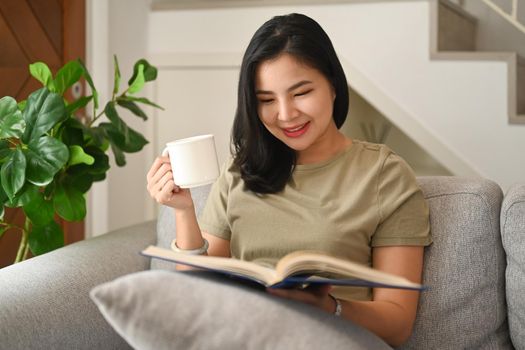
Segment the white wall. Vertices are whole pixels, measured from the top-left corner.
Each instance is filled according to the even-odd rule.
[[[101,109],[111,97],[113,86],[113,54],[117,55],[122,76],[121,87],[125,86],[132,73],[134,61],[147,57],[148,24],[150,7],[150,0],[91,0],[86,2],[88,15],[87,26],[87,64],[91,71],[95,85],[100,94]],[[151,145],[147,145],[142,152],[126,155],[127,164],[124,168],[116,167],[112,153],[110,156],[111,168],[105,181],[95,184],[88,197],[88,215],[86,219],[86,236],[88,237],[104,233],[111,230],[143,221],[154,215],[151,206],[146,200],[145,179],[146,170],[152,161]],[[125,110],[119,114],[132,128],[144,134],[148,140],[152,140],[152,119],[145,122]],[[148,91],[139,95],[149,96]],[[151,116],[151,109],[144,109]]]

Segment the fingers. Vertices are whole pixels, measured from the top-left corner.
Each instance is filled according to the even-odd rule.
[[[332,286],[328,284],[320,285],[322,284],[314,284],[309,286],[303,290],[313,294],[314,295],[319,297],[323,297],[330,293],[331,289],[332,291]]]
[[[168,157],[157,157],[147,174],[147,189],[151,197],[161,204],[165,204],[171,200],[174,193],[178,193],[180,189],[173,181],[173,175],[171,169],[171,165]]]
[[[271,288],[267,288],[267,292],[273,295],[288,299],[296,300],[308,304],[322,308],[324,308],[327,301],[328,295],[333,286],[329,285],[311,285],[304,289],[287,289]]]
[[[148,181],[153,178],[153,177],[159,170],[164,164],[166,164],[170,165],[170,162],[168,157],[157,157],[151,167],[147,174],[147,179]]]
[[[170,163],[165,161],[162,157],[158,157],[153,164],[147,175],[147,189],[153,197],[157,191],[159,191],[166,182],[166,180],[159,184],[160,181],[169,173],[171,177],[171,167]]]
[[[155,194],[154,199],[160,204],[167,204],[172,198],[175,191],[176,193],[175,189],[176,185],[174,184],[173,180],[168,180],[162,188],[162,189]]]

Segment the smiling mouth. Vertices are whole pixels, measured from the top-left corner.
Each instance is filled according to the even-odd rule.
[[[306,123],[301,125],[293,128],[282,129],[285,135],[289,137],[298,137],[304,134],[307,130],[310,124],[310,122],[308,122]]]

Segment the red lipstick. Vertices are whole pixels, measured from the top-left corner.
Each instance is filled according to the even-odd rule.
[[[311,122],[307,122],[307,123],[291,128],[282,129],[284,133],[287,137],[294,138],[302,136],[308,130],[310,123]]]

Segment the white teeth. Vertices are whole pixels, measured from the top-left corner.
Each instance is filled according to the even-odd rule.
[[[285,129],[290,132],[294,132],[299,130],[303,128],[304,126],[304,124],[300,126],[293,129]]]

